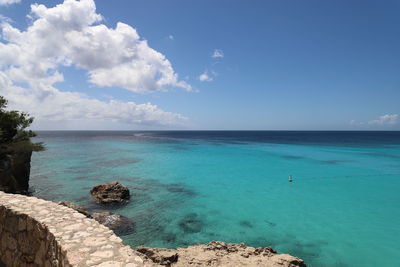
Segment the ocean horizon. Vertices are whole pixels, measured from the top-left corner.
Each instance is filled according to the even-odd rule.
[[[304,259],[308,266],[394,266],[398,265],[400,208],[397,204],[400,200],[400,131],[184,131],[38,131],[34,141],[46,143],[47,151],[33,154],[30,183],[33,196],[55,201],[71,201],[84,206],[93,211],[103,211],[111,208],[98,205],[91,199],[89,191],[93,186],[113,181],[119,181],[130,189],[131,199],[127,205],[111,207],[113,212],[129,217],[134,221],[134,233],[121,237],[125,244],[133,246],[144,245],[154,247],[177,248],[215,240],[256,246],[271,246],[280,253],[287,253]],[[287,182],[290,174],[294,182]]]
[[[88,266],[169,265],[176,267],[199,266],[272,266],[351,267],[400,266],[400,78],[400,1],[211,1],[202,1],[0,0],[0,192],[2,215],[0,209],[0,265],[65,264]],[[51,240],[42,234],[42,223],[46,226]],[[86,217],[60,205],[65,205],[84,213]],[[31,216],[39,226],[30,227]]]

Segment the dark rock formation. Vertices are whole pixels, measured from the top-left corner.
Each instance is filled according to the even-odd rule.
[[[92,218],[92,216],[88,210],[82,206],[79,205],[72,202],[66,201],[62,201],[57,203],[60,205],[65,206],[73,209],[84,215],[89,218]]]
[[[57,203],[60,205],[65,206],[75,210],[89,218],[93,218],[100,223],[114,231],[118,235],[120,236],[132,234],[134,231],[134,222],[130,218],[123,216],[119,214],[115,214],[110,212],[100,212],[91,214],[87,209],[79,205],[72,202],[62,201]]]
[[[302,259],[286,254],[278,254],[270,247],[256,248],[247,246],[243,244],[229,244],[229,243],[213,241],[207,244],[194,245],[187,248],[179,248],[174,250],[158,248],[138,247],[135,250],[143,255],[146,266],[158,266],[160,265],[176,267],[199,266],[216,266],[221,267],[244,266],[294,267],[307,267]]]
[[[11,193],[28,194],[29,184],[30,166],[32,151],[15,152],[9,151],[2,147],[0,150],[0,190],[7,193]]]
[[[108,184],[100,185],[95,186],[90,192],[93,197],[100,203],[104,204],[111,203],[121,203],[129,199],[130,198],[130,194],[129,189],[118,182],[116,181],[117,182],[112,182]]]
[[[102,212],[98,213],[93,213],[92,216],[95,220],[102,224],[106,226],[115,232],[115,234],[120,235],[120,236],[132,234],[134,231],[134,222],[130,219],[126,217],[119,214],[114,214],[110,212]]]

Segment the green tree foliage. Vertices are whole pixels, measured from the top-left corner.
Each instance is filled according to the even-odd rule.
[[[30,138],[36,136],[36,133],[30,130],[26,130],[33,122],[34,118],[29,116],[27,113],[13,110],[9,111],[5,110],[7,106],[8,102],[3,96],[0,96],[0,144],[2,148],[1,150],[11,150],[16,152],[23,151],[41,151],[45,149],[43,143],[32,143]]]

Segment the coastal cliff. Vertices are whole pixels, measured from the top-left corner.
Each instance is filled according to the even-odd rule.
[[[2,96],[0,96],[0,190],[9,193],[27,194],[29,186],[30,167],[32,152],[46,150],[42,142],[36,143],[31,142],[31,138],[36,136],[36,133],[27,129],[33,122],[34,118],[30,117],[28,113],[15,110],[7,110],[8,101]]]
[[[31,159],[32,151],[21,151],[17,152],[10,150],[3,146],[0,150],[0,191],[3,191],[7,193],[12,193],[27,194],[29,186],[29,179],[31,163]]]

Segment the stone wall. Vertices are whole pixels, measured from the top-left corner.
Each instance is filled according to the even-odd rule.
[[[2,261],[8,264],[6,266],[24,266],[27,264],[35,264],[39,266],[63,266],[67,265],[67,261],[65,257],[61,252],[61,248],[59,244],[55,239],[54,235],[49,232],[48,228],[44,226],[33,218],[2,206],[0,206],[0,243],[0,253]]]
[[[127,267],[144,266],[142,258],[128,246],[123,245],[122,240],[106,227],[69,208],[47,201],[32,197],[4,193],[0,191],[0,261],[11,267],[36,266],[78,266]]]

